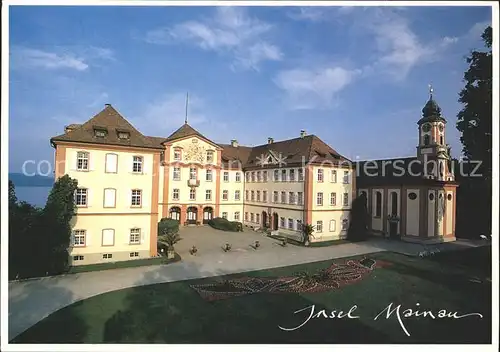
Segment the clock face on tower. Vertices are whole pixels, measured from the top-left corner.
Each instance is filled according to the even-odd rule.
[[[438,126],[440,132],[443,132],[444,128],[443,124],[440,124],[439,127]]]
[[[423,124],[422,131],[425,132],[429,132],[430,130],[430,124],[425,124],[424,126]]]

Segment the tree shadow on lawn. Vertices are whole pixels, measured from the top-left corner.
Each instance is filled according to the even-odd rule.
[[[307,307],[315,306],[314,312],[324,309],[329,316],[331,310],[321,305],[311,302],[305,295],[289,293],[259,293],[209,302],[204,300],[190,285],[207,282],[203,280],[191,280],[180,282],[133,288],[126,297],[127,309],[118,311],[105,322],[103,339],[105,343],[228,343],[236,344],[295,343],[323,344],[348,343],[389,343],[387,335],[362,323],[360,319],[330,319],[322,318],[312,319],[305,325],[293,331],[283,331],[279,326],[288,329],[301,325],[307,318],[312,310]],[[300,314],[295,312],[305,308]],[[220,282],[220,278],[212,282]],[[349,307],[343,311],[348,312]]]
[[[86,275],[95,275],[96,271],[92,273],[72,274],[25,282],[16,289],[19,294],[14,295],[9,303],[10,313],[17,314],[16,320],[23,322],[20,327],[16,326],[13,332],[24,331],[13,339],[10,343],[102,343],[102,334],[101,328],[108,317],[124,307],[125,294],[134,287],[109,292],[90,297],[74,303],[75,297],[70,291],[62,287],[64,283],[59,286],[59,281],[76,280]],[[153,267],[119,269],[121,275],[132,275],[135,270],[146,270],[141,279],[131,286],[137,285],[152,284],[181,279],[186,277],[211,276],[211,272],[200,272],[198,264],[186,262],[170,264]]]
[[[460,273],[447,271],[443,263],[437,265],[430,260],[422,259],[424,267],[418,267],[419,263],[411,265],[400,262],[385,269],[397,273],[402,280],[410,283],[413,292],[404,291],[407,296],[398,298],[406,302],[406,308],[422,311],[432,310],[436,316],[440,309],[446,309],[447,312],[457,312],[458,316],[470,313],[480,313],[483,317],[474,316],[457,319],[439,319],[433,320],[426,318],[419,318],[415,320],[430,320],[430,324],[419,324],[420,334],[429,328],[428,337],[438,335],[441,343],[491,343],[492,318],[491,314],[492,306],[492,289],[491,282],[484,281],[480,282],[474,281],[475,275],[465,272]],[[432,266],[426,266],[431,262]],[[420,306],[414,306],[417,302]]]
[[[29,329],[33,324],[37,323],[48,315],[55,309],[72,303],[75,299],[74,294],[66,288],[57,285],[61,277],[50,277],[25,281],[9,283],[9,343],[13,344],[22,343],[47,343],[46,337],[50,336],[54,334],[54,330],[42,323],[39,328]],[[59,327],[57,330],[58,338],[67,343],[80,343],[84,342],[89,327],[76,310],[71,310],[64,317],[64,321],[59,321],[57,315],[53,323]],[[76,305],[82,302],[77,302]]]

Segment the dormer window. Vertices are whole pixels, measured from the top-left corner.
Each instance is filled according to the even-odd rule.
[[[118,138],[121,140],[126,140],[130,139],[130,133],[128,132],[118,132]]]
[[[107,133],[107,131],[106,130],[96,129],[94,131],[96,137],[100,137],[101,138],[106,137]]]
[[[108,132],[107,128],[102,126],[93,126],[95,138],[96,137],[102,138],[107,136]]]

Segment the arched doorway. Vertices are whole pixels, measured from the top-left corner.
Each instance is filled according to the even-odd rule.
[[[197,220],[198,211],[197,207],[188,207],[187,210],[187,224],[196,224]]]
[[[170,207],[169,218],[171,219],[180,221],[181,209],[178,207],[172,207],[171,209]]]
[[[277,213],[275,213],[277,212],[273,213],[272,218],[273,222],[272,225],[272,229],[273,231],[277,231],[278,230],[279,218]]]
[[[211,220],[213,217],[213,208],[211,207],[205,207],[203,210],[203,224],[207,224],[209,220]]]
[[[267,212],[265,211],[263,211],[262,214],[262,227],[269,227],[268,218]]]

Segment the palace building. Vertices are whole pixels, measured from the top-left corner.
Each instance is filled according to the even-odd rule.
[[[456,191],[458,184],[455,180],[449,145],[446,144],[446,120],[441,114],[441,109],[433,97],[431,87],[429,99],[422,110],[422,117],[417,121],[419,141],[415,157],[357,162],[357,177],[358,195],[363,194],[366,199],[367,210],[370,215],[369,228],[373,233],[400,238],[407,241],[415,241],[427,243],[455,241]]]
[[[79,182],[75,193],[76,215],[72,221],[73,235],[71,241],[70,256],[72,265],[87,264],[152,257],[157,255],[157,224],[163,217],[179,220],[182,226],[202,226],[217,216],[255,228],[268,227],[275,233],[292,237],[300,237],[303,223],[314,225],[314,242],[344,238],[349,227],[351,207],[354,197],[362,195],[369,215],[368,231],[409,241],[432,242],[454,241],[455,237],[456,189],[449,147],[446,143],[446,121],[430,91],[430,96],[417,123],[419,140],[415,157],[367,161],[352,163],[317,137],[301,131],[297,138],[281,141],[269,137],[267,143],[253,147],[239,145],[235,139],[228,144],[215,143],[186,123],[167,137],[152,137],[141,134],[111,105],[107,104],[103,110],[85,123],[66,126],[64,134],[52,138],[51,143],[55,150],[55,178],[67,174]]]
[[[215,217],[223,217],[255,228],[264,227],[291,237],[300,236],[302,224],[315,225],[314,241],[324,241],[346,237],[352,200],[356,193],[354,165],[316,136],[301,131],[297,138],[275,142],[272,137],[264,144],[252,147],[239,145],[236,139],[225,145],[213,142],[186,123],[168,137],[145,136],[136,129],[111,105],[107,104],[104,109],[85,123],[66,126],[64,134],[51,138],[51,143],[55,150],[55,177],[66,175],[78,180],[78,188],[75,193],[76,215],[72,221],[73,235],[71,241],[70,256],[72,265],[89,264],[151,257],[157,255],[157,225],[161,218],[179,219],[181,225],[202,226]]]

